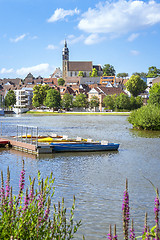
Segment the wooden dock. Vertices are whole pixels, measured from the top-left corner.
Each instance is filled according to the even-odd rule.
[[[16,136],[7,136],[3,134],[4,131],[6,127],[7,126],[2,123],[4,122],[1,122],[0,139],[0,141],[6,141],[8,142],[7,146],[19,151],[20,151],[37,155],[41,154],[52,153],[53,151],[53,147],[48,144],[50,143],[39,143],[38,140],[38,127],[28,126],[22,125],[18,125],[14,126],[14,129],[16,129]],[[30,137],[28,137],[28,134],[30,134]]]
[[[2,136],[0,139],[0,141],[7,141],[9,142],[8,146],[16,150],[24,152],[38,155],[39,154],[52,153],[53,151],[53,147],[48,144],[40,143],[41,144],[36,144],[36,142],[32,143],[25,142],[20,139],[18,141],[14,138],[12,137],[8,137]]]

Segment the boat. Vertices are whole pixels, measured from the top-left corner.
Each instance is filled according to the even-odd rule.
[[[50,145],[53,149],[53,152],[81,152],[104,151],[113,151],[118,150],[120,144],[116,143],[106,143],[106,144],[102,142],[73,142],[59,143],[54,142],[50,143]]]
[[[9,145],[9,141],[7,140],[0,140],[0,147],[5,147],[8,143]]]

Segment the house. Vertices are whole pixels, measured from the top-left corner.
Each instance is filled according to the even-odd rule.
[[[102,111],[102,109],[103,99],[108,95],[114,95],[114,94],[118,95],[122,93],[126,94],[122,89],[115,87],[111,87],[97,86],[99,87],[95,87],[91,89],[88,93],[88,99],[90,102],[93,96],[94,96],[98,97],[100,105],[99,103],[99,110]]]
[[[62,78],[62,72],[59,66],[58,68],[56,68],[53,74],[51,74],[50,78],[58,78],[56,79]]]
[[[159,83],[160,85],[160,76],[158,77],[156,77],[156,78],[152,80],[152,85],[156,83]]]
[[[33,90],[32,88],[21,88],[23,89],[14,90],[14,92],[16,96],[16,104],[14,106],[13,111],[16,113],[22,113],[27,111],[31,108],[32,104]]]
[[[107,86],[107,85],[110,86],[114,86],[116,77],[114,76],[101,76],[100,80],[100,84]]]
[[[49,77],[51,78],[44,78],[43,80],[43,84],[47,84],[51,87],[57,86],[58,84],[57,78]]]
[[[0,79],[0,85],[3,85],[1,86],[6,85],[21,86],[22,86],[23,82],[23,80],[19,78],[12,79],[8,78],[6,79],[5,77],[4,79]]]

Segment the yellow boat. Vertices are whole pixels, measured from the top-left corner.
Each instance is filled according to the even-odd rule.
[[[79,140],[75,139],[67,139],[61,138],[63,139],[57,139],[50,137],[46,137],[44,138],[38,139],[38,142],[81,142]],[[86,142],[88,140],[84,139],[81,139],[82,142]]]

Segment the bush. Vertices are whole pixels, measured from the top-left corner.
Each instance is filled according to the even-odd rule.
[[[128,118],[129,123],[131,123],[132,124],[134,128],[148,130],[160,130],[160,108],[156,107],[158,106],[148,104],[150,105],[144,106],[142,107],[137,110],[134,110],[130,115]]]
[[[75,203],[75,197],[74,199],[69,218],[67,220],[67,211],[64,205],[64,199],[62,199],[62,204],[58,203],[58,207],[54,206],[52,219],[50,218],[51,204],[51,199],[54,194],[54,186],[53,188],[54,180],[52,174],[44,180],[41,177],[40,172],[38,172],[38,186],[36,190],[34,189],[35,177],[32,181],[29,176],[30,183],[29,190],[27,187],[24,195],[25,176],[24,163],[23,161],[23,167],[20,175],[19,188],[19,192],[17,196],[12,196],[12,187],[10,187],[10,173],[8,167],[6,186],[4,186],[3,173],[1,171],[1,178],[0,201],[0,239],[3,240],[17,239],[18,240],[22,239],[29,240],[36,240],[46,239],[48,240],[55,239],[59,240],[72,239],[75,233],[80,225],[80,220],[78,223],[74,223],[73,219],[74,215]]]

